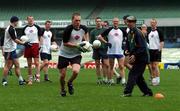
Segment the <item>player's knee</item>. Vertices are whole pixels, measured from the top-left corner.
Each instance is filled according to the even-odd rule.
[[[44,63],[45,66],[48,66],[49,64],[48,60],[47,62],[46,60]]]
[[[99,69],[100,69],[100,64],[96,64],[96,68]]]
[[[65,79],[65,74],[66,76],[65,72],[61,72],[60,78],[63,79]]]
[[[151,66],[152,70],[154,70],[158,67],[156,66],[158,65],[154,64]]]
[[[124,69],[124,65],[119,65],[119,69],[122,70]]]
[[[98,62],[96,62],[96,68],[100,68],[100,63]]]
[[[66,72],[66,70],[61,69],[60,72],[60,76],[61,78],[65,78]]]
[[[72,70],[73,74],[78,74],[79,72],[79,70],[78,69],[74,69]]]
[[[15,68],[20,68],[20,65],[19,64],[15,64]]]
[[[113,67],[111,67],[113,66],[110,66],[110,70],[114,70],[114,65]]]
[[[105,68],[109,68],[110,64],[109,66],[109,63],[103,63],[103,65]]]

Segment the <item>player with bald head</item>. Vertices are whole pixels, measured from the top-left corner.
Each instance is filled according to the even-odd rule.
[[[117,78],[122,78],[121,82],[123,85],[127,82],[125,80],[124,63],[124,58],[123,51],[122,47],[123,37],[127,35],[126,34],[123,30],[119,28],[119,18],[115,17],[113,20],[113,27],[111,27],[106,30],[100,35],[99,36],[99,40],[100,40],[105,43],[106,43],[106,46],[108,46],[108,50],[107,53],[109,58],[110,66],[110,73],[108,77],[108,82],[110,85],[114,84],[114,79],[113,81],[112,77],[114,74],[114,63],[115,59],[117,59],[119,68],[120,70],[120,76]],[[107,37],[108,40],[107,41],[103,38],[106,37]]]

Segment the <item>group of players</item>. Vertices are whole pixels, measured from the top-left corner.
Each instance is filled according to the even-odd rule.
[[[118,62],[119,71],[119,75],[117,72],[117,83],[120,83],[125,86],[123,97],[127,97],[131,96],[134,85],[138,85],[144,96],[151,96],[153,95],[152,91],[148,87],[143,77],[143,74],[147,63],[149,67],[153,85],[158,85],[160,81],[159,75],[158,64],[161,58],[161,51],[163,47],[163,36],[157,28],[157,21],[154,19],[151,20],[151,25],[152,29],[150,33],[147,32],[147,26],[143,24],[141,30],[136,27],[136,17],[128,15],[123,17],[124,22],[127,27],[124,29],[119,28],[119,24],[120,22],[119,18],[115,17],[112,22],[113,26],[111,27],[108,26],[108,22],[102,22],[102,19],[99,17],[95,18],[96,28],[91,31],[89,35],[87,26],[81,25],[81,15],[78,13],[74,13],[72,16],[72,24],[68,26],[64,29],[63,37],[63,41],[59,49],[58,67],[60,74],[60,96],[66,96],[66,83],[65,79],[67,70],[67,66],[72,65],[72,75],[67,82],[68,90],[69,94],[72,95],[74,94],[74,89],[73,82],[77,77],[81,67],[80,65],[82,56],[81,55],[82,49],[84,45],[81,41],[88,41],[91,43],[97,39],[101,41],[101,46],[98,48],[93,48],[93,58],[95,61],[96,65],[97,83],[100,84],[105,83],[110,85],[114,84],[113,76],[115,72],[115,68],[114,64],[116,58]],[[50,81],[48,77],[48,63],[51,58],[51,52],[50,48],[51,44],[57,45],[54,38],[53,34],[50,30],[51,26],[51,21],[45,21],[45,29],[42,29],[34,23],[34,19],[31,15],[27,17],[27,25],[23,29],[23,35],[25,35],[29,38],[29,42],[23,42],[17,38],[17,35],[15,27],[18,25],[19,18],[14,15],[10,20],[10,24],[7,28],[5,32],[4,43],[3,48],[3,52],[5,60],[5,64],[3,72],[3,77],[2,84],[7,86],[7,78],[9,69],[14,65],[15,69],[15,73],[18,77],[20,86],[21,85],[25,84],[25,81],[21,75],[18,59],[16,53],[16,48],[17,44],[25,45],[24,57],[27,58],[28,70],[28,79],[27,84],[32,85],[33,80],[32,69],[32,59],[34,60],[35,68],[36,68],[35,81],[40,82],[40,71],[43,70],[45,75],[44,76],[44,81]],[[129,70],[128,81],[126,83],[125,77],[125,73],[124,69],[126,66]],[[39,55],[41,56],[41,60],[44,62],[40,66],[39,60]],[[102,70],[103,78],[101,72],[101,62],[102,64]]]

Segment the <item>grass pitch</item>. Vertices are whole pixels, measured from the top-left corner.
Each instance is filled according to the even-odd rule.
[[[7,87],[0,86],[0,110],[3,111],[180,111],[180,70],[161,70],[161,85],[156,87],[151,87],[154,93],[160,92],[165,95],[165,99],[157,100],[152,97],[141,97],[141,93],[137,87],[135,87],[132,97],[128,98],[121,97],[124,88],[119,85],[111,86],[111,87],[104,85],[100,86],[96,85],[96,81],[95,70],[86,70],[82,69],[77,79],[74,84],[75,86],[75,93],[73,96],[67,95],[67,97],[61,97],[59,94],[59,77],[58,70],[54,69],[49,70],[50,78],[54,83],[49,83],[43,82],[39,83],[35,83],[31,86],[18,86],[17,78],[13,75],[8,78],[9,83]],[[22,69],[22,72],[26,78],[27,73],[26,69]],[[148,80],[148,71],[146,71],[145,75]],[[70,76],[70,71],[68,71],[68,76]],[[1,71],[2,73],[2,68]]]

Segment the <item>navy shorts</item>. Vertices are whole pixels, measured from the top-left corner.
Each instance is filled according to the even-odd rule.
[[[79,56],[77,56],[73,58],[68,58],[60,56],[59,55],[58,64],[58,68],[61,69],[68,67],[67,66],[75,64],[79,64],[80,65],[82,57],[80,54]]]
[[[51,60],[52,58],[51,54],[44,53],[40,53],[40,56],[42,61],[48,59],[46,60]]]
[[[108,49],[94,49],[93,52],[93,57],[91,57],[95,60],[106,59],[108,59],[107,50]]]
[[[157,50],[149,50],[150,56],[150,62],[161,62],[161,51]]]
[[[15,50],[11,52],[4,52],[4,56],[5,60],[13,60],[18,58],[16,52],[16,50]]]
[[[115,59],[120,59],[124,57],[124,55],[120,54],[108,54],[108,56],[110,59],[114,59],[117,58]]]

